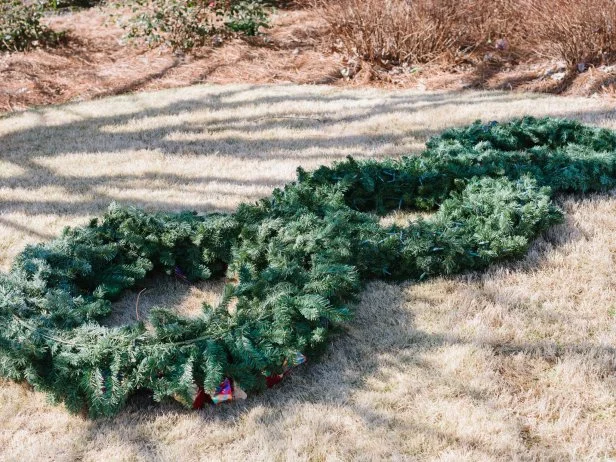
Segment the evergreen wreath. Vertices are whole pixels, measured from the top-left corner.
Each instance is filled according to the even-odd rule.
[[[26,381],[75,413],[86,409],[92,417],[117,413],[136,390],[150,390],[157,401],[171,396],[190,406],[195,398],[195,388],[213,395],[231,383],[253,393],[277,381],[300,352],[313,359],[322,351],[329,336],[352,317],[352,304],[366,282],[373,279],[406,280],[482,269],[495,262],[522,256],[537,235],[563,218],[551,199],[555,193],[602,191],[616,186],[616,132],[561,119],[527,117],[506,123],[475,124],[462,129],[451,129],[430,140],[423,154],[399,159],[357,161],[350,159],[309,173],[298,169],[298,179],[255,204],[242,204],[234,214],[152,213],[112,205],[103,218],[83,227],[68,229],[52,242],[27,247],[16,259],[10,273],[0,275],[0,375],[16,381]],[[150,314],[151,329],[143,323],[112,328],[98,324],[110,312],[111,302],[153,272],[178,273],[191,281],[226,276],[237,282],[226,285],[219,306],[204,305],[201,317],[185,319],[167,309],[156,309]],[[412,221],[405,227],[380,225],[378,216],[396,209],[437,210],[430,218]]]

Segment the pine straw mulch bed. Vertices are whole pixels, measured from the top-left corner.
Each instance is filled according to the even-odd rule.
[[[137,45],[125,45],[122,41],[123,30],[108,21],[104,10],[94,9],[52,17],[47,20],[54,29],[68,31],[64,45],[54,49],[37,49],[28,52],[0,55],[0,113],[12,112],[30,107],[85,100],[122,93],[180,87],[200,83],[273,83],[326,84],[344,86],[374,86],[390,88],[416,88],[432,90],[458,90],[473,88],[544,92],[588,96],[592,95],[615,96],[616,71],[610,68],[590,69],[572,79],[559,79],[562,70],[557,63],[544,61],[511,65],[487,61],[478,65],[457,66],[434,64],[412,68],[400,67],[388,69],[350,60],[327,44],[327,26],[315,11],[307,9],[278,10],[273,19],[273,25],[264,36],[248,40],[229,40],[216,47],[205,48],[192,55],[176,54],[166,49],[151,50]]]
[[[337,56],[329,56],[318,50],[317,39],[324,25],[305,11],[282,12],[277,15],[276,24],[268,33],[268,44],[262,38],[251,41],[231,40],[217,47],[201,50],[193,56],[175,54],[168,50],[160,49],[150,50],[146,48],[122,43],[123,30],[112,24],[106,24],[105,12],[94,9],[51,18],[49,23],[55,30],[68,30],[66,44],[56,49],[37,49],[29,52],[0,55],[0,113],[23,109],[27,107],[84,100],[123,93],[186,86],[198,83],[229,83],[233,82],[321,84],[332,83],[340,78],[340,68]]]

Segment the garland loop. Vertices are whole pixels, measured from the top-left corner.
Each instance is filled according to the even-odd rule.
[[[495,262],[523,256],[534,238],[563,217],[550,198],[557,192],[603,191],[616,186],[616,134],[609,130],[587,127],[571,120],[523,118],[507,123],[474,124],[466,128],[449,130],[429,141],[422,155],[394,160],[346,161],[308,173],[299,168],[297,180],[255,204],[243,204],[234,214],[154,213],[112,205],[103,218],[81,228],[67,229],[54,241],[25,248],[8,274],[0,274],[0,375],[13,380],[25,380],[75,413],[87,408],[91,416],[111,415],[119,411],[136,390],[151,390],[156,401],[171,396],[190,406],[195,398],[195,387],[221,397],[231,385],[253,393],[278,381],[301,352],[312,358],[322,351],[330,334],[352,317],[351,305],[365,283],[372,279],[405,280],[479,270]],[[225,287],[219,306],[204,305],[201,317],[186,319],[165,308],[151,311],[151,330],[141,323],[111,329],[98,323],[110,313],[111,302],[155,272],[176,273],[191,281],[226,276],[238,282]],[[430,218],[412,221],[405,227],[380,225],[378,215],[397,209],[437,210]]]

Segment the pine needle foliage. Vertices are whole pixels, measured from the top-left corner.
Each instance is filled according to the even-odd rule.
[[[86,409],[92,417],[116,414],[136,390],[150,390],[158,401],[170,397],[189,405],[197,385],[211,391],[227,376],[249,392],[266,388],[266,375],[281,372],[286,361],[300,351],[314,358],[322,351],[329,337],[353,316],[353,303],[365,283],[372,279],[405,280],[479,270],[495,262],[524,255],[533,239],[563,217],[551,199],[554,193],[600,191],[616,187],[616,133],[561,119],[526,118],[506,123],[474,124],[465,128],[449,130],[429,141],[422,155],[400,159],[356,161],[352,159],[311,172],[298,171],[298,179],[255,204],[242,204],[234,214],[154,213],[112,205],[102,219],[92,220],[88,226],[66,230],[52,242],[27,247],[16,259],[10,273],[0,275],[0,375],[16,381],[26,381],[75,413]],[[201,317],[186,319],[165,308],[152,311],[152,330],[142,324],[111,328],[98,324],[109,313],[112,301],[153,273],[178,273],[193,281],[226,275],[238,282],[226,286],[219,306],[204,305]],[[430,218],[410,221],[407,226],[381,227],[378,215],[397,209],[437,210]]]

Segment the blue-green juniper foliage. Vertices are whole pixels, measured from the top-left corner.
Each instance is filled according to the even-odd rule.
[[[0,374],[15,381],[26,381],[75,412],[87,409],[91,416],[116,414],[136,390],[150,390],[157,401],[173,395],[189,402],[196,383],[211,391],[227,376],[249,392],[265,388],[265,375],[281,372],[285,360],[299,351],[313,357],[323,350],[329,336],[352,317],[352,305],[365,283],[371,279],[406,280],[482,269],[495,262],[524,255],[533,239],[563,217],[551,199],[554,193],[600,191],[616,187],[616,133],[567,120],[523,118],[507,123],[474,124],[466,128],[449,130],[429,141],[423,154],[400,159],[356,161],[352,159],[308,173],[300,169],[297,180],[255,204],[243,204],[234,214],[152,213],[112,205],[103,218],[81,228],[69,229],[52,242],[28,247],[17,257],[9,274],[0,274]],[[146,329],[143,323],[111,328],[98,324],[110,311],[112,302],[127,289],[139,287],[148,275],[162,272],[171,274],[179,270],[193,281],[227,275],[239,282],[226,286],[219,306],[204,305],[201,317],[186,319],[165,308],[152,311],[150,318],[153,329]],[[395,209],[437,210],[430,218],[412,221],[405,227],[380,225],[378,216]]]

